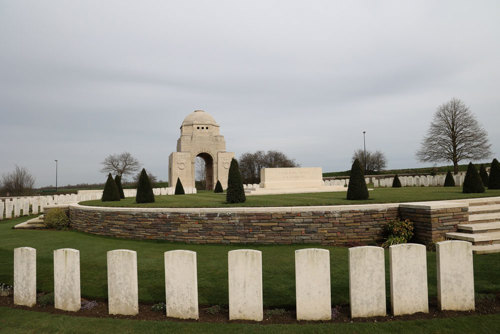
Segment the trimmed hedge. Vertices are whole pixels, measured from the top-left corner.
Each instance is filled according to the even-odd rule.
[[[226,203],[242,203],[246,201],[246,196],[244,190],[241,176],[238,163],[233,157],[229,170],[228,179],[228,186],[226,196]]]
[[[125,198],[122,184],[121,180],[121,176],[117,175],[115,177],[115,182],[118,188],[119,193],[120,197],[120,199],[124,199]]]
[[[401,183],[397,174],[394,177],[392,185],[393,188],[398,188],[402,187]]]
[[[488,181],[489,177],[485,167],[483,164],[481,164],[479,172],[480,177],[482,182],[485,187],[488,187]]]
[[[367,186],[364,178],[364,174],[358,159],[356,159],[352,165],[350,175],[348,188],[347,195],[347,200],[365,200],[369,198]]]
[[[490,171],[488,187],[490,189],[500,189],[500,164],[496,158],[492,162]]]
[[[215,187],[214,192],[215,193],[223,193],[223,189],[221,184],[219,180],[218,180]]]
[[[455,187],[455,181],[452,174],[450,170],[448,170],[446,176],[444,184],[444,187]]]
[[[463,193],[481,193],[485,192],[485,189],[482,183],[481,179],[475,166],[471,163],[469,163],[468,169],[464,180],[463,187]]]
[[[101,201],[105,202],[106,201],[119,201],[120,199],[120,194],[116,183],[111,174],[109,172],[108,176],[103,192],[102,196]]]
[[[136,203],[151,203],[155,202],[155,199],[150,180],[148,175],[145,170],[146,169],[142,169],[138,182],[137,189],[136,199]]]
[[[184,189],[181,181],[180,178],[178,178],[176,184],[175,191],[175,195],[183,195],[185,194],[185,190]]]

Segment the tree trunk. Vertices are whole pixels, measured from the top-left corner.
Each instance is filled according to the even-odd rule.
[[[458,161],[454,161],[453,164],[454,162],[454,173],[455,175],[458,174]]]

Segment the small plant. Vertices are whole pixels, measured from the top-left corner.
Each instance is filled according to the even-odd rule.
[[[283,316],[287,314],[287,311],[285,309],[279,308],[277,309],[270,309],[265,311],[265,313],[266,317],[279,316]]]
[[[155,199],[150,180],[148,175],[145,170],[146,169],[142,169],[141,174],[140,174],[138,183],[136,197],[136,203],[151,203],[155,202]]]
[[[115,181],[112,176],[109,172],[108,176],[103,192],[102,196],[101,201],[105,202],[106,201],[118,201],[120,200],[120,196],[118,188]]]
[[[413,224],[410,220],[406,219],[406,220],[395,219],[395,220],[390,221],[385,225],[384,230],[384,236],[386,237],[386,241],[381,245],[386,248],[390,246],[395,244],[406,243],[410,241],[413,236],[413,232],[414,228]]]
[[[50,305],[54,305],[54,294],[52,291],[51,293],[47,293],[45,294],[39,295],[38,300],[38,304],[43,307]]]
[[[154,304],[151,308],[152,311],[157,312],[166,312],[166,304],[163,302],[159,302],[161,303]]]
[[[90,310],[98,306],[98,303],[96,301],[92,300],[93,301],[82,300],[81,305],[81,309],[84,310]]]
[[[67,215],[65,210],[61,208],[54,208],[52,209],[51,209],[45,214],[44,219],[44,223],[47,228],[52,228],[60,230],[69,227],[69,219]]]
[[[218,180],[215,187],[214,192],[215,193],[223,193],[223,189],[221,184],[219,180]]]
[[[490,171],[490,173],[488,183],[488,188],[491,189],[500,189],[500,164],[498,160],[494,159],[491,164]]]
[[[180,178],[178,178],[176,184],[175,191],[175,195],[184,195],[185,193],[185,191],[181,181]]]
[[[444,187],[455,187],[455,181],[452,175],[450,170],[448,170],[446,176],[444,184]]]
[[[230,165],[228,176],[228,187],[226,193],[226,203],[242,203],[246,201],[246,197],[243,186],[241,175],[238,164],[237,160],[233,158]]]
[[[214,315],[218,314],[222,311],[222,307],[221,309],[220,305],[216,305],[209,307],[204,310],[209,314]]]
[[[13,291],[13,287],[12,286],[5,283],[0,283],[0,296],[9,296],[12,292]]]
[[[115,178],[115,182],[117,186],[120,198],[120,199],[124,199],[125,198],[122,184],[121,180],[121,176],[120,175],[116,175]]]
[[[394,177],[392,185],[393,188],[398,188],[402,187],[401,183],[399,179],[398,175],[397,173]]]
[[[362,168],[358,159],[356,159],[352,165],[347,193],[347,200],[365,200],[369,198],[368,190],[367,187]]]
[[[463,187],[463,193],[484,193],[485,189],[480,177],[475,166],[471,163],[469,163],[466,175],[464,180]]]

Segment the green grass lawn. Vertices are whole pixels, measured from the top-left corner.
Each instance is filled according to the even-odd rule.
[[[263,254],[263,284],[264,305],[268,307],[280,307],[293,309],[295,304],[294,259],[294,251],[301,248],[318,247],[329,249],[331,257],[331,275],[332,305],[347,304],[349,299],[348,266],[348,248],[330,247],[315,245],[241,245],[237,246],[215,245],[197,245],[152,241],[128,240],[103,237],[72,231],[26,230],[13,230],[13,226],[28,218],[18,219],[0,222],[0,282],[13,283],[13,248],[27,246],[37,248],[37,284],[40,291],[49,292],[53,291],[53,250],[68,247],[80,250],[82,298],[107,298],[106,252],[115,249],[129,249],[137,251],[138,259],[139,299],[144,302],[157,302],[164,301],[164,274],[163,253],[168,250],[181,249],[196,251],[198,260],[199,305],[228,305],[227,260],[227,252],[234,249],[248,248],[260,250]],[[477,293],[484,294],[494,293],[500,291],[500,254],[474,255],[475,287]],[[436,261],[434,252],[427,252],[429,297],[436,297]],[[389,301],[388,251],[386,254],[386,271],[387,297]]]
[[[139,204],[135,203],[135,198],[127,198],[118,202],[102,202],[98,200],[82,202],[81,204],[92,206],[121,207],[172,207],[176,208],[183,207],[260,207],[283,206],[339,205],[362,204],[389,203],[457,199],[500,196],[500,190],[488,190],[484,193],[478,194],[464,194],[461,187],[405,187],[401,188],[377,188],[369,192],[371,199],[355,201],[345,199],[347,193],[343,192],[274,195],[247,196],[246,203],[231,204],[226,204],[226,193],[218,194],[207,191],[202,191],[197,194],[172,196],[155,196],[155,203],[149,203]]]
[[[323,323],[301,324],[280,324],[270,325],[231,323],[208,323],[164,321],[145,321],[75,317],[28,311],[0,307],[0,333],[19,334],[37,334],[70,333],[74,334],[99,333],[196,333],[331,333],[350,334],[397,333],[438,333],[442,334],[467,333],[498,333],[500,326],[500,315],[467,316],[463,317],[423,320],[379,322],[325,324]]]

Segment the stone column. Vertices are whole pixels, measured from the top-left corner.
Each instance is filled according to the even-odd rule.
[[[400,315],[417,313],[419,312],[428,313],[428,295],[427,278],[426,255],[426,246],[419,244],[400,244],[389,247],[390,266],[390,279],[391,301],[392,311],[394,315]]]
[[[80,281],[80,255],[78,250],[67,248],[65,249],[59,249],[54,251],[54,304],[56,309],[74,312],[80,310],[81,306]]]
[[[384,249],[380,247],[366,246],[349,248],[349,283],[351,318],[382,316],[386,316],[385,270]]]
[[[228,251],[228,268],[229,290],[229,320],[244,320],[263,321],[263,305],[262,282],[262,253],[256,250],[243,249]]]
[[[36,304],[36,249],[28,247],[14,248],[14,304],[31,307]]]
[[[324,249],[313,249],[303,249],[295,251],[295,266],[296,288],[296,302],[297,320],[331,320],[331,299],[330,276],[330,258],[329,251]]]
[[[470,242],[454,240],[436,243],[438,304],[441,310],[467,311],[475,309],[474,280],[472,246]]]
[[[132,315],[137,315],[139,311],[138,300],[137,258],[136,252],[129,250],[114,250],[107,252],[108,290],[108,298],[109,314]]]
[[[166,310],[166,316],[183,319],[199,319],[198,302],[197,269],[197,261],[196,252],[184,250],[172,250],[164,253],[165,273]]]

